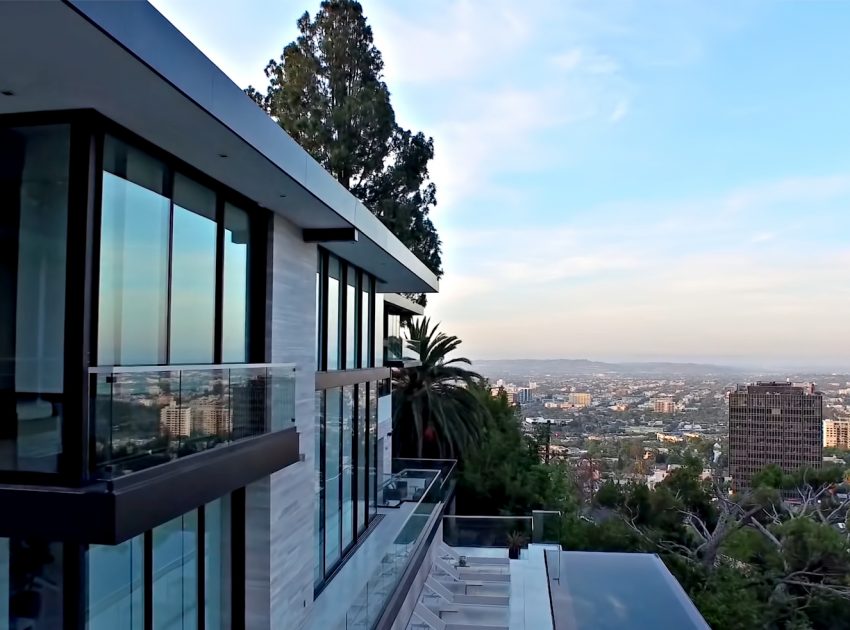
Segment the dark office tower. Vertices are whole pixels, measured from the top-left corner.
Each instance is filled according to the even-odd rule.
[[[752,476],[769,464],[776,464],[788,473],[803,467],[818,468],[822,463],[822,445],[823,395],[815,390],[814,384],[802,385],[772,382],[758,382],[744,386],[739,385],[730,395],[729,408],[730,471],[734,489],[738,491],[749,488]]]

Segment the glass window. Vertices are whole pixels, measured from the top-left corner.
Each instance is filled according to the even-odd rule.
[[[366,488],[367,490],[367,431],[366,404],[368,384],[364,383],[357,386],[357,488],[357,531],[362,532],[368,522]]]
[[[315,333],[316,351],[315,355],[316,361],[316,370],[322,370],[321,361],[322,333],[321,326],[322,304],[321,294],[323,265],[322,262],[322,252],[317,250],[317,262],[316,283],[315,294],[316,292],[315,329]]]
[[[371,278],[364,273],[362,276],[362,286],[360,306],[360,315],[361,313],[360,325],[361,343],[360,341],[361,355],[360,367],[365,368],[372,367],[370,360],[370,356],[372,347],[371,338],[370,302],[371,284]]]
[[[384,357],[384,339],[383,335],[384,307],[383,295],[375,293],[374,304],[374,320],[375,324],[374,345],[374,358],[376,365],[383,365]]]
[[[152,534],[153,556],[153,629],[158,630],[191,630],[197,627],[197,512],[192,511],[153,529]]]
[[[98,364],[105,365],[164,364],[166,360],[166,319],[168,292],[168,254],[170,207],[169,200],[150,190],[105,171],[103,178],[98,328]]]
[[[325,412],[323,391],[316,391],[316,410],[314,446],[314,482],[315,496],[314,519],[314,585],[318,585],[324,579],[324,515],[323,511],[324,479],[322,472],[322,466],[321,447],[325,440],[324,425],[323,419]]]
[[[144,626],[144,600],[143,583],[144,579],[143,558],[144,536],[138,536],[118,545],[91,545],[87,553],[88,595],[86,613],[86,630],[142,630]]]
[[[401,333],[400,315],[392,313],[386,313],[386,337],[385,360],[398,360],[402,358],[403,354],[403,343]]]
[[[248,340],[248,289],[250,226],[248,214],[243,210],[229,204],[225,204],[224,225],[224,269],[222,331],[222,361],[227,362],[246,362],[248,358],[247,346]]]
[[[0,129],[0,468],[56,472],[61,443],[64,343],[68,176],[70,153],[69,127],[63,126]]]
[[[342,548],[344,549],[353,541],[354,523],[354,510],[352,489],[353,475],[353,455],[352,451],[353,443],[354,386],[346,386],[343,393],[342,446]]]
[[[216,199],[213,191],[201,186],[177,173],[174,183],[174,212],[172,220],[170,337],[170,350],[169,363],[212,363],[214,338],[217,231],[215,216]]]
[[[327,313],[327,326],[326,330],[327,340],[327,371],[341,369],[340,358],[340,285],[341,271],[339,261],[331,256],[329,260],[327,297],[326,303]]]
[[[102,201],[98,333],[98,363],[103,365],[161,364],[166,361],[167,313],[170,216],[170,202],[164,195],[166,172],[164,165],[143,153],[108,136],[105,141]]]
[[[357,271],[352,267],[348,267],[347,272],[346,297],[346,352],[345,369],[354,369],[358,367],[357,347],[359,342],[358,325],[358,317],[359,305],[357,285]]]
[[[230,566],[231,550],[230,523],[231,513],[229,496],[225,496],[206,505],[204,510],[205,522],[204,542],[205,592],[205,626],[207,630],[225,630],[231,626],[230,598],[231,570]]]
[[[52,630],[63,627],[63,566],[62,543],[13,538],[0,540],[0,594],[6,594],[3,605],[7,605],[7,615],[0,623],[8,622],[8,630]]]
[[[370,474],[370,515],[377,515],[377,488],[381,478],[379,471],[383,470],[378,457],[382,455],[379,451],[379,442],[377,438],[377,388],[376,383],[369,383],[368,413],[370,460],[369,458]]]
[[[340,557],[340,467],[341,411],[341,392],[339,388],[326,390],[325,443],[325,568],[330,570]]]

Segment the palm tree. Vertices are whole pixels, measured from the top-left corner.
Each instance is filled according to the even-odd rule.
[[[407,348],[419,357],[421,365],[400,369],[394,377],[393,396],[393,441],[399,455],[422,457],[426,447],[440,457],[455,457],[476,443],[481,434],[487,412],[470,388],[478,386],[483,380],[480,375],[461,366],[461,364],[472,365],[468,358],[458,357],[447,360],[447,356],[459,347],[461,340],[438,331],[439,324],[432,325],[428,317],[408,326],[409,338],[406,343]]]

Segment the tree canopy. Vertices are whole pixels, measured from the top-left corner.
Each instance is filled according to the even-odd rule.
[[[384,63],[360,3],[353,0],[324,0],[313,18],[306,11],[297,23],[300,35],[285,47],[279,60],[270,60],[264,71],[270,82],[264,95],[251,85],[245,91],[344,186],[363,202],[376,216],[438,276],[442,275],[441,242],[429,215],[436,202],[436,189],[429,177],[428,165],[434,156],[433,138],[402,128],[397,122],[383,74]]]

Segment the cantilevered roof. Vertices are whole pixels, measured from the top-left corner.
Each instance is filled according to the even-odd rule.
[[[682,588],[657,555],[636,553],[571,552],[546,551],[546,564],[555,630],[655,630],[666,629],[687,630],[692,629],[711,630]]]
[[[86,0],[57,0],[50,2],[0,2],[0,91],[14,94],[0,97],[0,113],[92,108],[266,208],[287,218],[300,228],[356,228],[358,241],[327,243],[330,250],[379,277],[378,291],[434,292],[438,287],[437,278],[364,206],[314,160],[147,1],[105,2]]]

